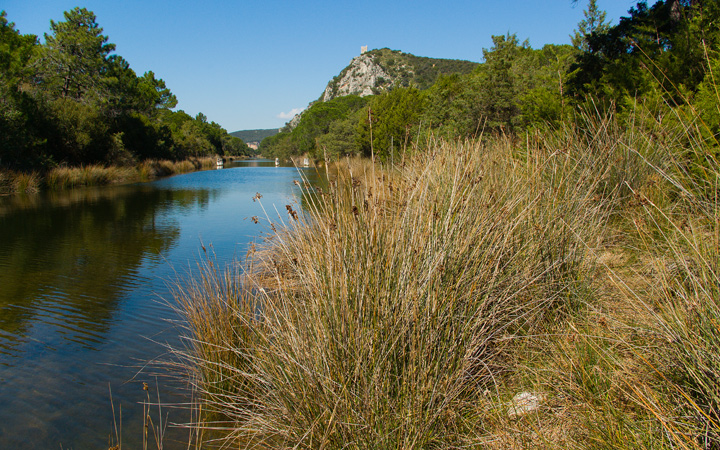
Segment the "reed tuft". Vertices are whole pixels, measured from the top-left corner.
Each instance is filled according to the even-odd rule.
[[[493,422],[491,411],[501,401],[503,381],[518,369],[515,354],[529,337],[546,332],[554,323],[573,314],[584,303],[593,263],[586,249],[598,245],[608,214],[608,200],[595,198],[602,180],[595,172],[600,157],[579,143],[562,148],[518,148],[512,140],[501,138],[486,141],[434,142],[428,151],[405,161],[403,166],[380,167],[365,161],[345,161],[329,172],[329,189],[320,191],[302,182],[305,211],[302,215],[288,204],[286,217],[267,217],[276,232],[242,270],[221,271],[210,261],[176,296],[188,322],[188,346],[181,354],[203,401],[203,410],[215,413],[214,427],[224,430],[222,438],[228,444],[266,448],[395,448],[458,447],[482,442],[478,430]]]

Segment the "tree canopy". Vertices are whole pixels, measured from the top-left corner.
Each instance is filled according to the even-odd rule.
[[[0,167],[18,170],[41,170],[64,164],[74,165],[94,163],[107,164],[131,164],[147,158],[181,159],[191,156],[235,154],[248,154],[250,150],[240,139],[229,135],[224,129],[201,114],[194,118],[181,111],[172,111],[178,100],[163,80],[150,70],[139,77],[122,56],[114,54],[115,46],[103,32],[93,11],[78,7],[64,13],[64,21],[50,21],[50,31],[44,35],[45,44],[41,44],[35,35],[22,35],[8,19],[5,11],[0,12]]]

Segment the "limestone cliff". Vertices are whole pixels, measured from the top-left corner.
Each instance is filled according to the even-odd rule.
[[[320,100],[324,102],[340,96],[351,95],[367,96],[375,94],[380,90],[392,87],[393,81],[386,71],[375,61],[374,54],[370,53],[366,53],[352,59],[349,65],[339,75],[329,82]]]

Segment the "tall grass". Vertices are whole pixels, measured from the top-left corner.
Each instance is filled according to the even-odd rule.
[[[661,341],[662,350],[643,360],[652,370],[660,389],[638,393],[641,402],[661,423],[669,442],[682,448],[720,449],[720,250],[720,206],[717,183],[720,178],[720,165],[713,157],[701,158],[702,170],[698,170],[697,155],[711,152],[689,139],[690,145],[685,153],[690,158],[674,164],[662,175],[669,181],[678,196],[671,209],[650,202],[644,206],[649,228],[655,238],[642,240],[644,252],[653,254],[650,264],[652,275],[647,277],[649,297],[637,299],[654,323],[650,330]]]
[[[60,167],[50,170],[45,176],[44,182],[47,187],[52,190],[65,189],[82,186],[97,186],[129,181],[136,179],[136,173],[132,168],[126,167],[107,167],[100,165],[88,165],[90,166],[70,167]]]
[[[215,413],[213,426],[224,431],[219,438],[228,445],[259,448],[452,448],[483,443],[492,415],[487,413],[502,400],[504,380],[518,369],[516,353],[534,336],[545,333],[584,305],[593,264],[587,249],[599,245],[608,213],[608,200],[596,196],[603,179],[597,175],[599,156],[580,143],[560,147],[520,145],[506,138],[453,143],[435,142],[399,167],[379,167],[366,162],[345,162],[330,174],[330,189],[322,192],[306,191],[306,213],[296,211],[298,205],[287,205],[287,216],[266,218],[274,232],[244,270],[224,273],[209,262],[188,287],[175,293],[188,320],[188,348],[181,354],[203,400],[203,410]]]
[[[0,170],[0,194],[17,193],[26,193],[31,194],[39,192],[41,185],[41,176],[36,172],[25,173]]]
[[[382,166],[359,160],[347,160],[327,169],[328,187],[314,188],[303,182],[301,199],[262,219],[269,232],[243,262],[221,269],[209,258],[188,283],[174,292],[187,322],[187,347],[175,351],[192,382],[203,419],[196,424],[221,446],[249,448],[573,448],[720,449],[720,196],[720,170],[713,143],[704,138],[696,112],[659,117],[638,104],[628,119],[595,112],[578,114],[574,124],[518,139],[498,137],[459,142],[430,141],[395,165]],[[542,405],[527,415],[512,414],[515,393],[531,392]]]
[[[138,165],[138,172],[141,180],[146,180],[176,174],[185,173],[197,170],[208,170],[216,167],[216,158],[210,157],[192,158],[180,161],[160,160],[147,160]]]

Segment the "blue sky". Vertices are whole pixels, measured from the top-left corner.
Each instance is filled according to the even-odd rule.
[[[42,41],[51,20],[63,21],[63,12],[79,6],[93,11],[105,34],[139,76],[150,69],[163,80],[179,100],[178,108],[194,116],[200,111],[229,131],[280,127],[287,121],[290,111],[302,109],[321,95],[328,81],[345,67],[365,44],[369,49],[386,47],[421,56],[481,61],[483,48],[492,47],[491,35],[515,33],[521,41],[528,39],[534,49],[549,43],[565,44],[583,16],[587,1],[581,0],[575,5],[569,0],[524,0],[508,1],[486,0],[409,1],[371,0],[364,1],[214,0],[195,1],[175,0],[0,0],[0,6],[22,34],[37,34]],[[616,24],[636,2],[629,0],[597,0],[599,7],[607,12],[607,19]]]

